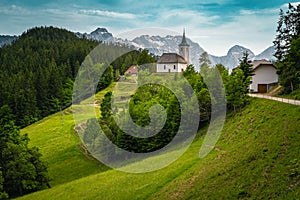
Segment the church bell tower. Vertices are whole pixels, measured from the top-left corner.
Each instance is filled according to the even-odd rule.
[[[189,55],[189,47],[191,46],[187,43],[185,34],[185,30],[184,28],[183,34],[182,41],[179,45],[179,55],[183,57],[187,63],[188,64],[190,64]]]

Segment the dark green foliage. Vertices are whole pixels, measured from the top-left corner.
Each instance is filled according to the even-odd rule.
[[[103,100],[102,101],[100,109],[101,113],[101,118],[104,119],[108,119],[112,114],[111,104],[112,96],[112,92],[107,92],[105,95]]]
[[[34,28],[21,35],[12,45],[8,45],[0,49],[0,68],[1,72],[0,79],[0,106],[6,104],[11,107],[16,117],[16,121],[17,125],[24,126],[36,121],[41,118],[59,110],[60,107],[64,107],[71,103],[71,95],[70,91],[72,82],[76,76],[79,65],[85,57],[98,43],[78,38],[72,33],[66,30],[50,27],[46,28],[43,27],[39,28]]]
[[[92,66],[90,67],[104,66],[115,56],[121,54],[118,52],[130,52],[126,55],[133,58],[127,64],[123,70],[137,62],[141,51],[136,51],[126,46],[119,46],[105,44],[78,38],[72,33],[66,30],[50,27],[43,27],[39,28],[34,28],[21,35],[12,45],[8,45],[0,49],[0,126],[0,199],[6,198],[7,194],[11,197],[15,197],[42,189],[47,186],[50,188],[46,165],[40,159],[41,155],[36,148],[28,148],[29,138],[25,135],[20,135],[18,126],[26,126],[50,114],[58,111],[70,105],[72,99],[74,79],[77,75],[80,65],[84,60]],[[97,89],[98,91],[108,86],[114,79],[115,74],[119,76],[114,70],[120,71],[125,66],[116,64],[108,66],[98,84]],[[85,138],[85,140],[93,145],[97,144],[102,141],[92,138]],[[85,58],[96,46],[100,49],[96,55]],[[89,71],[85,71],[82,73],[89,73]],[[105,48],[105,52],[100,50]]]
[[[254,74],[254,72],[252,68],[252,65],[250,63],[248,56],[249,56],[248,52],[245,52],[243,55],[242,59],[240,61],[240,65],[237,67],[242,70],[244,76],[243,81],[246,84],[250,85],[251,81],[249,81],[249,77],[251,80],[251,78]]]
[[[293,5],[289,4],[288,9],[288,11],[284,12],[281,8],[280,13],[280,15],[277,28],[277,34],[274,42],[273,42],[276,48],[275,57],[280,61],[284,60],[286,55],[287,55],[291,45],[292,40],[298,38],[300,33],[300,4],[298,4],[295,8]]]
[[[1,171],[0,176],[0,199],[7,197],[7,193],[10,197],[14,197],[29,193],[44,188],[45,186],[49,186],[49,178],[47,174],[47,168],[44,163],[40,160],[41,154],[39,153],[37,148],[29,148],[28,145],[29,139],[27,135],[20,135],[19,129],[12,120],[13,116],[9,107],[6,105],[0,108],[0,167]]]
[[[128,118],[130,117],[134,123],[141,127],[145,127],[152,123],[158,123],[163,120],[162,116],[156,112],[152,113],[152,118],[150,119],[149,113],[151,106],[158,104],[162,106],[167,115],[166,121],[162,128],[154,136],[150,137],[142,138],[144,133],[139,130],[134,130],[139,137],[132,136],[120,129],[111,113],[116,112],[111,109],[112,92],[107,92],[104,97],[101,104],[101,117],[99,121],[101,128],[109,139],[117,146],[127,151],[139,153],[146,152],[152,152],[166,146],[174,137],[178,133],[178,129],[182,121],[181,116],[183,115],[177,98],[174,93],[165,86],[154,84],[147,84],[138,88],[134,95],[132,95],[129,104],[129,110],[121,108],[121,111],[117,111],[116,117],[120,120],[119,123],[126,127],[128,124]],[[198,99],[201,115],[200,121],[196,121],[195,124],[201,123],[205,124],[209,121],[211,109],[210,110],[211,102],[210,93],[209,93],[199,72],[195,71],[193,66],[191,64],[183,74],[193,88]],[[102,151],[105,152],[105,145],[103,144],[103,135],[91,133],[91,131],[96,130],[94,121],[89,119],[84,134],[84,140],[91,149],[93,149],[95,143],[98,149],[96,153],[101,154]],[[193,124],[194,119],[192,114],[193,110],[185,111],[191,114],[183,116],[189,116],[186,120],[189,126]],[[139,80],[145,80],[142,78],[147,78],[147,72],[139,74]],[[177,79],[178,88],[181,88],[180,78]],[[186,126],[184,130],[188,131],[189,128]],[[114,151],[112,148],[110,152]],[[130,113],[130,116],[126,114]],[[155,78],[160,79],[160,77]]]
[[[73,83],[80,67],[83,61],[92,67],[104,66],[114,58],[118,57],[106,70],[98,83],[96,91],[99,91],[105,88],[115,79],[126,71],[131,65],[146,62],[153,59],[146,51],[137,51],[124,45],[113,45],[77,38],[73,33],[66,30],[52,27],[42,27],[31,29],[24,33],[15,41],[10,45],[0,48],[0,106],[5,105],[9,105],[12,110],[16,118],[16,124],[23,127],[32,123],[44,117],[63,109],[71,104],[73,89]],[[119,57],[120,52],[129,52],[124,55]],[[87,94],[77,101],[79,101],[92,94]],[[96,46],[98,51],[91,52]],[[86,58],[89,53],[91,54]]]
[[[242,70],[241,69],[237,69],[232,72],[227,81],[225,84],[226,89],[227,103],[227,107],[231,110],[233,109],[235,112],[241,109],[245,104],[247,100],[247,97],[248,89],[250,81],[250,77],[247,77],[249,78],[245,80],[245,76]]]
[[[242,59],[241,58],[239,66],[235,69],[233,69],[232,73],[229,75],[227,70],[223,67],[219,65],[219,66],[216,67],[218,68],[220,72],[225,86],[226,92],[227,106],[230,112],[232,110],[235,112],[239,111],[246,105],[248,97],[249,87],[251,83],[252,76],[254,75],[253,72],[252,66],[248,59],[248,55],[250,55],[246,52],[245,52]]]
[[[288,50],[284,60],[282,61],[278,61],[277,64],[277,72],[279,75],[280,84],[284,87],[285,91],[285,93],[289,93],[300,88],[300,40],[300,36],[296,39],[292,39],[290,49]]]
[[[200,84],[197,95],[200,104],[201,112],[201,119],[204,118],[204,121],[209,120],[210,114],[210,106],[218,101],[221,105],[225,104],[223,97],[224,97],[226,92],[226,100],[228,111],[233,111],[235,112],[240,110],[244,107],[247,102],[247,94],[249,91],[249,87],[253,73],[252,65],[250,63],[248,59],[249,54],[245,52],[242,58],[238,67],[231,72],[230,76],[227,69],[223,65],[219,64],[211,68],[211,63],[206,52],[204,52],[199,59],[201,65],[200,70],[201,74],[205,80],[201,82],[206,84],[204,86]],[[188,67],[186,72],[184,72],[186,77],[191,73],[189,67]],[[199,82],[200,78],[193,77]],[[193,86],[193,81],[189,80]],[[211,88],[207,88],[207,83]]]
[[[143,127],[149,125],[150,121],[149,113],[149,109],[155,104],[160,104],[166,109],[167,113],[167,118],[166,123],[163,128],[159,133],[152,137],[146,138],[145,139],[139,138],[129,135],[118,128],[116,128],[116,124],[111,117],[111,111],[110,104],[111,94],[109,91],[105,96],[101,105],[104,106],[101,110],[102,121],[101,122],[102,126],[106,124],[109,129],[108,130],[113,132],[105,133],[107,135],[111,134],[115,136],[113,141],[116,145],[125,150],[133,152],[151,152],[161,148],[170,142],[176,134],[177,132],[180,121],[180,108],[178,102],[176,98],[172,92],[162,86],[153,84],[141,87],[137,91],[132,98],[130,102],[129,108],[130,115],[133,121],[138,125]],[[127,118],[123,118],[122,124],[128,124]],[[153,119],[159,121],[161,116],[156,115]],[[143,134],[141,131],[137,134]],[[120,113],[121,116],[125,113]],[[123,112],[129,112],[124,110]]]
[[[2,176],[2,172],[0,169],[0,200],[5,199],[9,198],[8,197],[7,193],[3,191],[3,184],[4,180]]]
[[[209,121],[211,112],[211,100],[210,93],[205,83],[203,77],[203,73],[201,76],[200,73],[196,72],[193,66],[191,65],[190,64],[184,72],[184,76],[188,81],[193,88],[196,94],[198,100],[200,111],[200,123],[206,123]],[[201,71],[209,70],[208,66],[204,63],[201,67]]]
[[[155,61],[153,57],[151,56],[149,56],[149,54],[148,50],[144,49],[145,50],[140,50],[140,53],[137,60],[137,64],[140,65],[154,63]]]
[[[284,88],[284,93],[289,93],[300,88],[300,79],[299,81],[300,73],[300,13],[300,4],[295,7],[289,4],[289,8],[285,13],[281,10],[280,14],[280,18],[278,22],[277,34],[274,43],[276,50],[275,56],[278,60],[276,64],[277,66],[277,72],[279,76],[280,83]]]
[[[138,51],[133,49],[131,46],[131,51],[117,58],[111,65],[112,65],[114,70],[119,74],[124,75],[125,72],[130,66],[135,65],[139,65],[140,69],[143,69],[147,66],[141,66],[145,64],[153,63],[155,62],[154,57],[151,55],[148,54],[150,53],[146,50],[139,49]],[[118,47],[121,48],[123,47]]]
[[[210,108],[213,103],[220,102],[221,106],[225,104],[223,97],[224,97],[226,92],[226,102],[228,111],[232,111],[236,112],[241,110],[247,102],[247,94],[249,91],[249,86],[251,83],[251,79],[254,74],[253,73],[252,65],[250,63],[248,59],[249,53],[245,52],[242,58],[238,67],[231,72],[230,76],[228,71],[225,67],[218,63],[215,67],[210,67],[211,63],[206,52],[204,52],[199,59],[201,66],[200,68],[201,74],[204,78],[204,83],[209,84],[210,88],[206,86],[199,87],[202,88],[198,94],[198,100],[201,106],[201,114],[202,114],[201,118],[205,117],[205,120],[208,120],[210,116]],[[189,71],[189,68],[186,70]]]

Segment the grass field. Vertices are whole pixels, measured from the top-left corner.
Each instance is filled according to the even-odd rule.
[[[71,181],[107,170],[108,168],[85,154],[84,153],[80,146],[81,142],[74,130],[74,120],[72,110],[72,108],[68,108],[62,112],[52,115],[36,123],[21,130],[22,134],[28,133],[30,140],[30,145],[38,147],[43,155],[42,159],[49,165],[49,174],[52,179],[50,183],[53,186]],[[102,99],[105,93],[114,87],[114,83],[111,86],[95,95],[95,100],[98,100]],[[99,107],[90,106],[90,110],[95,111],[99,117],[100,112]],[[87,119],[91,116],[83,112],[81,116],[83,121]],[[75,105],[76,109],[80,109],[80,105]],[[83,102],[80,104],[84,104],[87,102]]]
[[[80,142],[72,130],[72,116],[65,115],[65,124],[62,126],[59,114],[53,115],[21,131],[29,133],[31,140],[31,145],[38,146],[44,155],[44,160],[48,161],[50,173],[53,177],[52,188],[25,196],[19,199],[129,199],[244,199],[248,198],[255,199],[297,199],[300,195],[300,171],[299,167],[300,137],[299,125],[300,121],[300,107],[273,101],[260,99],[252,99],[250,104],[241,113],[229,116],[225,124],[222,135],[215,148],[209,155],[201,160],[198,155],[205,130],[200,131],[199,135],[186,153],[174,163],[163,169],[153,172],[141,174],[131,174],[109,169],[82,154],[78,147]]]

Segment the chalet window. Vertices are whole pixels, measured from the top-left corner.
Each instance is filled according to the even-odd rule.
[[[164,65],[164,70],[166,70],[166,65]]]
[[[174,65],[174,71],[176,69],[176,65]]]

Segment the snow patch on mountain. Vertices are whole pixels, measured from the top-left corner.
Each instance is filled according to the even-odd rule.
[[[0,47],[2,47],[2,46],[10,44],[18,38],[17,36],[2,35],[0,35]]]
[[[97,28],[96,30],[91,32],[90,34],[86,33],[78,33],[80,32],[75,33],[76,36],[80,38],[85,38],[98,41],[113,42],[114,42],[114,38],[112,34],[113,33],[107,32],[109,31],[105,28]]]
[[[165,53],[171,52],[178,53],[178,46],[182,40],[182,36],[174,36],[168,35],[163,37],[159,36],[141,35],[131,40],[120,38],[114,37],[112,33],[108,32],[107,28],[98,28],[90,33],[75,33],[78,37],[83,38],[83,37],[88,39],[107,42],[111,43],[115,43],[124,44],[129,46],[133,46],[137,49],[148,49],[149,52],[155,55],[159,56]],[[275,60],[274,54],[275,52],[275,47],[270,47],[264,51],[260,54],[256,56],[251,50],[240,45],[236,45],[228,50],[227,55],[223,56],[219,56],[209,55],[209,58],[212,64],[212,65],[221,64],[230,70],[235,67],[239,65],[240,61],[246,51],[249,55],[249,60],[258,60],[262,59],[269,60]],[[199,59],[202,54],[205,50],[197,43],[187,38],[187,41],[190,46],[190,62],[195,65],[196,69],[199,69]]]

